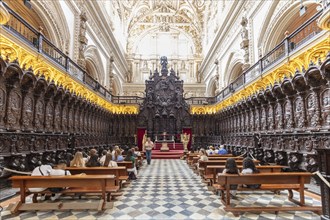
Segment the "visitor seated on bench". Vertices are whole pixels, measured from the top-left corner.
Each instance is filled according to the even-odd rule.
[[[102,166],[103,166],[106,158],[106,156],[108,152],[107,150],[103,150],[102,152],[102,156],[100,157],[99,161],[101,165]]]
[[[52,169],[53,168],[49,165],[42,165],[37,167],[32,171],[31,176],[49,176],[49,174]],[[29,191],[32,192],[41,192],[47,189],[48,188],[29,188]],[[44,200],[45,199],[45,195],[42,195],[41,200]]]
[[[77,151],[74,156],[73,160],[71,161],[70,162],[70,167],[85,167],[85,160],[84,160],[82,152],[78,151]]]
[[[86,167],[98,167],[100,166],[100,162],[98,160],[98,155],[96,154],[91,156],[90,157],[86,164]]]
[[[135,149],[134,150],[135,157],[137,157],[141,156],[141,152],[140,152],[138,147],[136,147],[131,149]]]
[[[90,159],[90,157],[94,156],[92,155],[97,155],[97,150],[93,148],[94,149],[90,149],[89,154],[90,155],[86,157],[88,158],[84,158],[85,162],[87,163]]]
[[[125,160],[124,159],[122,155],[122,152],[120,148],[118,148],[117,150],[116,148],[115,155],[115,159],[113,159],[117,162],[121,162]]]
[[[199,161],[208,161],[207,152],[206,153],[205,149],[201,148],[203,149],[200,149],[199,154],[200,158],[199,156]]]
[[[207,152],[207,155],[213,155],[214,153],[214,147],[213,146],[209,146],[209,149],[205,152]]]
[[[199,152],[199,159],[197,163],[196,164],[198,170],[200,169],[199,166],[199,161],[208,161],[208,159],[207,154],[205,149],[201,148]]]
[[[127,154],[124,161],[132,161],[133,165],[133,168],[127,169],[128,172],[133,172],[136,177],[137,173],[137,170],[135,164],[135,159],[133,155],[133,153],[131,149],[130,148],[127,152]]]
[[[220,147],[216,146],[214,152],[214,154],[218,154],[219,150],[219,148]]]
[[[228,154],[228,152],[224,147],[224,145],[221,145],[219,150],[218,153],[219,155],[223,155]]]
[[[107,153],[105,159],[103,166],[106,167],[118,167],[118,166],[117,162],[113,161],[112,158],[113,160],[112,156],[112,153]]]
[[[234,158],[228,158],[226,161],[225,168],[222,173],[227,174],[239,174],[239,172],[236,162]],[[230,190],[231,188],[230,193],[233,196],[237,195],[236,194],[236,192],[238,185],[230,185]]]
[[[49,176],[67,176],[72,174],[69,171],[65,170],[67,166],[66,163],[66,161],[62,160],[60,160],[55,168],[51,169],[49,173]],[[53,201],[57,199],[61,196],[61,194],[60,192],[64,189],[62,188],[49,188],[49,192],[50,191],[56,194],[52,195],[51,200]]]
[[[243,175],[246,174],[260,173],[260,172],[256,167],[252,159],[248,157],[243,160],[243,168],[241,172]],[[256,189],[260,188],[260,184],[254,184],[252,185],[243,185],[243,187],[251,188]]]

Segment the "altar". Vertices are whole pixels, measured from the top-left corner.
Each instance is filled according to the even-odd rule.
[[[165,152],[170,150],[168,145],[169,143],[173,144],[175,150],[175,142],[174,135],[168,134],[166,134],[165,132],[162,134],[155,135],[155,142],[157,147],[157,143],[160,143],[161,144],[160,151]]]

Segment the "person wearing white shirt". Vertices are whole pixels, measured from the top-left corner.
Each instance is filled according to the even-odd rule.
[[[49,165],[42,165],[37,167],[32,171],[31,176],[49,176],[50,171],[51,173],[52,167]],[[45,190],[48,188],[29,188],[29,191],[32,192],[40,192]]]
[[[49,176],[67,176],[72,174],[68,171],[64,169],[66,169],[66,161],[61,160],[61,161],[58,162],[58,164],[55,169],[53,169],[49,172]],[[60,192],[64,189],[62,188],[49,188],[50,191],[55,193],[56,194],[52,196],[51,199],[53,201],[57,199],[61,196],[61,194]]]

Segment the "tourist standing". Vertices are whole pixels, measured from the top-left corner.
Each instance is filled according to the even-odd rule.
[[[154,146],[154,144],[151,140],[150,137],[148,137],[146,143],[144,144],[146,152],[146,157],[148,165],[150,165],[151,159],[151,153]]]

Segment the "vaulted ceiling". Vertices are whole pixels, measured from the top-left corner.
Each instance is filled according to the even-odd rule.
[[[172,32],[172,31],[184,33],[185,35],[190,37],[193,42],[196,56],[202,54],[202,35],[204,31],[204,13],[210,1],[206,0],[113,0],[112,4],[124,27],[123,33],[124,32],[127,39],[126,50],[128,54],[132,53],[132,48],[137,38],[151,32],[155,33],[160,32]]]

